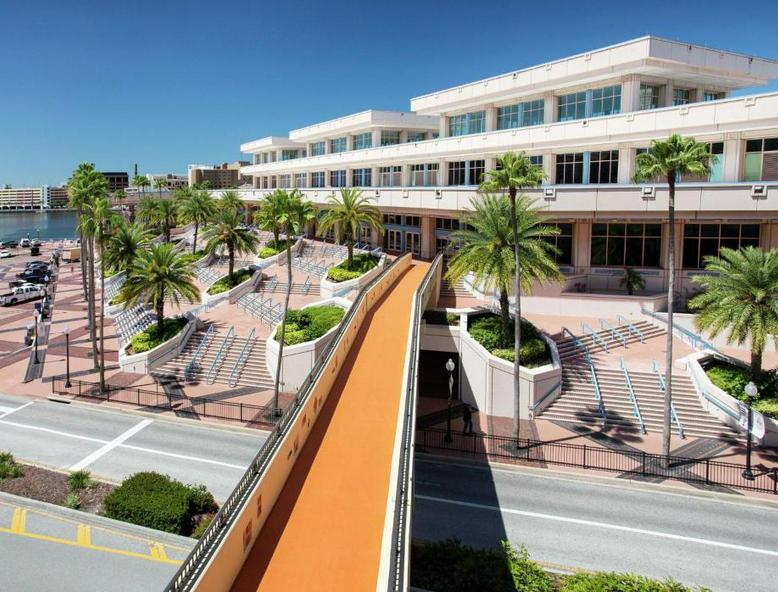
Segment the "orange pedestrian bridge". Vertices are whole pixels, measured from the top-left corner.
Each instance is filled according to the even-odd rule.
[[[394,260],[382,273],[360,291],[325,351],[245,474],[167,588],[168,592],[263,591],[398,591],[408,589],[408,557],[411,518],[414,429],[420,317],[430,298],[436,298],[440,286],[441,257],[430,263],[415,261],[407,254]]]

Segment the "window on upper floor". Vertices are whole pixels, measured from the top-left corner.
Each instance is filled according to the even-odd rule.
[[[598,266],[659,267],[661,251],[661,224],[607,223],[593,223],[591,239],[591,266]]]
[[[422,131],[409,131],[407,135],[407,142],[411,143],[412,142],[420,142],[425,140],[426,133]]]
[[[586,97],[587,93],[584,91],[560,96],[558,106],[558,121],[562,122],[571,120],[582,119],[586,117]]]
[[[485,132],[485,120],[486,118],[485,111],[478,111],[459,115],[450,116],[448,120],[448,128],[449,136],[458,136]]]
[[[584,152],[576,153],[560,154],[556,155],[556,184],[583,184],[584,162]]]
[[[546,241],[555,247],[557,251],[551,254],[555,262],[560,265],[572,265],[573,235],[573,223],[557,223],[549,225],[555,227],[559,230],[559,234],[554,236],[544,237]]]
[[[710,163],[710,169],[708,175],[684,175],[680,177],[679,182],[689,183],[696,182],[723,182],[723,152],[724,146],[723,142],[714,142],[708,144],[709,149],[714,156]]]
[[[347,179],[346,170],[335,170],[330,172],[330,185],[333,187],[344,187],[347,185],[346,180]]]
[[[706,90],[703,94],[703,101],[713,101],[723,99],[725,93],[716,91],[712,91]]]
[[[460,226],[459,220],[450,218],[436,218],[435,227],[438,230],[444,230],[448,231],[455,230],[459,230]]]
[[[330,139],[330,153],[336,153],[345,152],[348,148],[347,137],[342,137],[338,138]]]
[[[372,172],[370,168],[361,168],[357,169],[352,169],[352,185],[356,187],[370,187],[372,184]]]
[[[322,172],[311,172],[311,187],[316,188],[321,188],[325,187],[325,172],[321,171]]]
[[[326,154],[326,146],[324,141],[322,141],[311,144],[311,156],[318,156]]]
[[[448,163],[448,185],[456,186],[461,185],[477,185],[482,182],[485,170],[485,160],[474,160],[472,161],[466,161],[452,162]]]
[[[279,175],[278,180],[278,187],[281,188],[290,188],[291,186],[291,177],[288,173],[283,175]]]
[[[358,150],[370,148],[372,147],[372,132],[366,132],[364,133],[358,134],[353,137],[353,142],[354,150]]]
[[[537,100],[499,107],[497,110],[497,128],[498,130],[539,125],[544,123],[544,99]]]
[[[778,138],[766,138],[764,139],[755,139],[746,141],[746,149],[744,171],[744,181],[773,181],[778,180]]]
[[[381,130],[381,146],[395,145],[400,143],[400,132],[392,130]]]
[[[396,225],[402,225],[402,216],[398,214],[384,214],[383,219],[383,224]]]
[[[395,187],[401,185],[401,166],[388,166],[379,168],[379,186],[386,187]]]
[[[709,256],[718,256],[721,247],[736,249],[748,246],[759,246],[760,224],[684,224],[682,263],[684,269],[702,269],[705,265],[704,257]]]
[[[641,84],[639,92],[639,109],[642,110],[657,109],[660,105],[660,95],[661,87],[655,85]]]
[[[692,91],[688,89],[678,88],[673,88],[673,106],[679,106],[688,104],[692,102]]]
[[[307,177],[306,173],[295,173],[295,187],[299,188],[303,188],[307,187]]]
[[[603,116],[620,113],[621,101],[621,85],[614,85],[607,87],[592,89],[592,103],[591,116],[595,117],[599,116]]]
[[[426,163],[424,164],[415,164],[411,165],[410,180],[410,185],[415,187],[432,186],[436,186],[438,183],[438,175],[439,163]]]
[[[295,149],[283,149],[281,155],[281,159],[282,161],[295,159],[298,158],[299,152]]]
[[[589,178],[589,183],[597,183],[601,184],[616,183],[618,178],[618,150],[591,152],[590,155]]]

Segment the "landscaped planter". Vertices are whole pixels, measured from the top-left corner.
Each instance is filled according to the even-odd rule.
[[[739,360],[708,351],[693,353],[679,361],[679,364],[684,365],[692,378],[697,393],[704,408],[710,413],[734,429],[745,433],[747,426],[747,419],[748,407],[744,402],[740,401],[714,384],[707,375],[703,367],[706,361],[719,360],[736,366],[747,367],[744,363]],[[778,421],[766,416],[754,410],[752,434],[756,442],[764,446],[778,446]]]
[[[360,276],[353,279],[341,282],[334,282],[328,279],[326,275],[320,280],[320,295],[325,298],[330,298],[347,294],[351,290],[355,289],[359,290],[366,285],[381,273],[386,263],[386,255],[382,254],[379,259],[377,265]],[[346,261],[345,257],[339,264]]]
[[[338,322],[324,335],[314,340],[292,345],[284,345],[281,373],[282,390],[286,392],[294,392],[301,386],[313,367],[317,359],[321,356],[340,325]],[[277,367],[280,344],[273,338],[280,324],[275,325],[266,341],[266,366],[271,376],[275,377]],[[336,305],[348,310],[352,303],[351,301],[343,298],[332,298],[302,306],[302,310],[311,306]]]
[[[180,354],[197,328],[198,322],[197,318],[187,312],[184,316],[187,320],[187,324],[172,338],[145,352],[134,354],[127,353],[130,343],[122,347],[119,352],[119,363],[121,371],[142,374],[147,374],[155,367],[164,363]]]
[[[209,294],[208,289],[225,276],[222,276],[209,285],[202,293],[202,304],[212,306],[219,302],[226,300],[234,302],[241,296],[251,291],[258,274],[262,274],[259,269],[254,269],[252,275],[247,279],[229,290],[216,294]],[[253,267],[242,267],[233,271],[234,274],[242,270],[251,270]]]
[[[257,255],[254,260],[254,265],[260,269],[265,269],[275,264],[282,265],[286,262],[286,248],[277,254],[267,258],[261,258]],[[303,239],[299,238],[291,248],[291,251],[293,256],[298,252],[302,245]]]

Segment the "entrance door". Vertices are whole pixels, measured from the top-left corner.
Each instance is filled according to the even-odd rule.
[[[416,232],[406,232],[406,241],[405,250],[410,252],[414,255],[420,255],[421,249],[420,250],[421,245],[420,234]]]

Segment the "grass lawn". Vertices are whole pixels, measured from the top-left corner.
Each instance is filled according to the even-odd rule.
[[[705,367],[705,372],[712,383],[740,401],[746,402],[745,387],[751,378],[749,369],[729,364],[716,360]],[[753,403],[753,409],[768,417],[778,420],[778,377],[775,371],[766,371],[756,382],[758,389],[758,396]]]
[[[261,259],[265,259],[274,256],[278,254],[287,248],[287,243],[290,246],[294,245],[295,241],[283,239],[278,241],[271,240],[263,247],[259,251],[258,255]]]
[[[327,333],[330,329],[340,322],[346,312],[342,307],[334,305],[324,305],[320,306],[312,306],[304,309],[288,311],[284,345],[293,345],[315,340]],[[280,341],[280,325],[274,337],[276,341]]]
[[[371,254],[363,253],[353,255],[352,267],[348,267],[347,260],[329,270],[327,276],[328,280],[338,283],[354,279],[362,275],[377,266],[380,258]]]
[[[149,327],[143,331],[132,336],[128,350],[128,354],[136,354],[146,352],[176,336],[183,328],[187,323],[187,319],[180,317],[174,317],[164,319],[164,329],[161,336],[158,333],[156,323]]]
[[[472,337],[492,354],[502,359],[513,362],[515,349],[513,340],[514,320],[510,324],[510,332],[511,338],[507,341],[503,340],[500,316],[493,314],[471,316],[468,320],[468,331]],[[534,325],[523,319],[521,323],[521,344],[520,359],[522,367],[531,368],[541,366],[552,362],[551,354],[548,346]]]
[[[230,276],[224,276],[218,280],[208,288],[207,293],[210,295],[215,295],[229,290],[249,279],[253,274],[252,270],[244,269],[233,272],[230,282]]]

